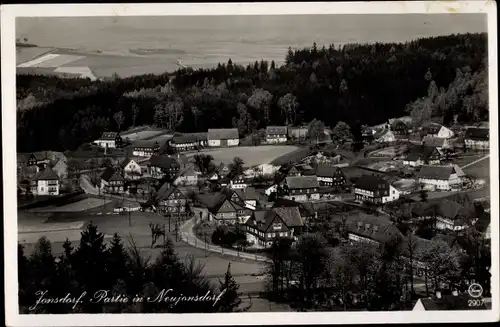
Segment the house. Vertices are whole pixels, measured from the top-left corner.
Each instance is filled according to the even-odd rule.
[[[367,201],[376,204],[382,204],[397,200],[400,194],[398,190],[392,186],[389,182],[382,178],[378,176],[372,175],[362,175],[356,182],[354,188],[355,199],[358,201]]]
[[[349,241],[367,243],[375,245],[380,245],[395,237],[402,235],[398,228],[386,217],[377,216],[365,214],[358,214],[360,215],[351,216],[345,222],[348,233],[348,237]]]
[[[174,178],[179,172],[180,166],[177,160],[169,156],[163,156],[153,155],[149,160],[149,174],[154,178],[160,179],[163,178]]]
[[[30,180],[30,187],[32,195],[59,195],[59,178],[57,174],[50,168],[46,168],[38,173]]]
[[[431,200],[424,203],[420,202],[413,205],[411,211],[412,218],[418,220],[435,220],[435,228],[441,230],[446,230],[459,231],[464,229],[476,220],[475,213],[466,209],[461,203],[446,199],[440,199],[438,200]]]
[[[197,185],[198,181],[198,177],[199,173],[197,172],[192,168],[188,168],[188,169],[182,171],[174,182],[174,185],[183,185],[190,186]]]
[[[250,217],[253,211],[239,203],[231,201],[231,198],[227,198],[226,196],[222,196],[220,201],[214,205],[208,208],[209,213],[209,217],[215,221],[219,225],[231,225],[245,223]]]
[[[139,164],[135,161],[129,158],[126,158],[120,165],[121,170],[122,168],[123,175],[125,179],[131,179],[133,180],[141,178],[142,174],[142,170]]]
[[[431,123],[421,128],[424,131],[425,135],[438,138],[443,138],[448,139],[454,137],[454,132],[450,129],[440,124],[435,123]]]
[[[27,164],[29,166],[27,167],[34,166],[38,167],[38,171],[45,169],[49,164],[52,160],[48,157],[47,152],[41,152],[37,153],[34,153],[30,154]]]
[[[199,148],[203,146],[206,142],[206,134],[205,137],[205,141],[197,132],[192,134],[180,134],[174,135],[172,139],[169,140],[169,145],[178,151],[183,151],[194,150]]]
[[[287,171],[286,175],[292,177],[301,176],[301,172],[298,168],[297,166],[293,166]]]
[[[230,172],[230,168],[229,165],[223,164],[225,163],[221,163],[218,168],[217,171],[219,175],[219,176],[223,177],[227,176]]]
[[[388,143],[396,141],[396,137],[394,133],[394,132],[389,129],[378,132],[373,136],[373,137],[376,142],[381,143]]]
[[[393,125],[394,122],[399,121],[400,121],[407,125],[411,125],[412,121],[412,117],[410,116],[401,116],[403,117],[396,118],[392,118],[388,120],[388,123],[391,125]]]
[[[342,186],[346,184],[346,180],[344,175],[339,167],[334,166],[330,165],[323,164],[317,166],[316,172],[316,176],[318,180],[320,186]]]
[[[301,234],[304,229],[305,225],[304,219],[302,218],[300,210],[300,204],[296,203],[298,204],[294,206],[273,206],[271,210],[275,211],[283,220],[291,232],[291,236],[297,235]]]
[[[266,129],[266,142],[270,144],[282,143],[286,143],[288,138],[288,134],[287,136],[288,131],[287,126],[267,126]]]
[[[181,189],[176,186],[173,186],[168,183],[164,183],[157,192],[155,198],[157,205],[157,212],[164,215],[178,217],[185,217],[189,212],[188,203],[188,199],[186,195]]]
[[[463,311],[474,310],[486,310],[488,309],[485,303],[482,298],[473,298],[469,293],[463,293],[459,294],[456,290],[449,295],[444,295],[438,291],[435,295],[431,297],[423,298],[418,299],[412,311],[440,311],[459,310]],[[475,300],[476,305],[471,306],[470,304],[471,300]]]
[[[119,172],[108,166],[101,175],[100,178],[101,182],[99,187],[108,193],[119,194],[125,193],[125,181],[123,177],[119,173]]]
[[[286,199],[290,199],[298,202],[302,202],[314,200],[319,200],[319,185],[318,180],[316,176],[287,176],[284,182],[284,186],[285,191],[288,195],[285,196]]]
[[[237,196],[239,200],[245,206],[250,209],[255,210],[258,205],[260,199],[261,201],[262,196],[260,196],[256,189],[252,187],[246,187],[248,188],[240,189],[234,189],[232,190]],[[233,201],[237,202],[236,198]]]
[[[418,181],[425,189],[430,190],[444,190],[448,191],[450,190],[459,188],[462,184],[462,180],[465,175],[461,168],[456,165],[451,165],[447,166],[423,166],[420,170],[418,174]]]
[[[138,140],[133,143],[133,156],[145,157],[149,157],[154,155],[159,154],[160,146],[158,142],[153,140]]]
[[[94,141],[94,143],[101,147],[106,148],[120,148],[122,145],[123,140],[119,134],[120,133],[114,132],[104,132],[98,140]]]
[[[65,159],[61,159],[57,161],[57,162],[52,168],[53,171],[58,175],[60,179],[64,179],[68,177],[68,166]]]
[[[471,149],[489,149],[489,129],[485,128],[468,128],[465,133],[464,141],[465,143],[465,147]]]
[[[274,210],[261,210],[257,211],[254,211],[250,218],[244,223],[247,241],[254,247],[259,248],[267,248],[271,247],[274,241],[280,238],[293,238],[293,229],[289,228],[283,218]]]
[[[426,146],[435,147],[440,153],[444,153],[442,152],[447,149],[451,149],[450,141],[448,139],[431,136],[427,135],[426,137],[425,135],[422,141],[422,145]]]
[[[439,165],[441,162],[441,155],[436,147],[428,146],[421,145],[421,146],[413,146],[403,160],[403,164],[407,166],[415,167],[419,167],[428,164],[435,165]]]
[[[241,174],[234,177],[230,180],[230,184],[229,184],[231,189],[245,189],[248,185],[246,178],[244,174]]]
[[[208,142],[208,146],[213,147],[218,147],[239,146],[239,133],[237,128],[233,128],[231,129],[209,129],[207,136]]]
[[[288,137],[291,139],[295,139],[302,140],[307,138],[308,136],[308,127],[306,126],[300,126],[302,127],[297,126],[295,127],[288,127],[287,129],[288,133]]]

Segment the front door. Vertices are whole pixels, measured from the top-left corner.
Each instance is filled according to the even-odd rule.
[[[228,145],[228,141],[226,139],[222,139],[224,140],[221,140],[221,147],[227,147]]]

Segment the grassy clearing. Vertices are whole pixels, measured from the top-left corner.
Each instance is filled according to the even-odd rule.
[[[229,163],[236,157],[240,157],[244,162],[244,166],[253,166],[270,163],[275,164],[276,158],[284,156],[297,150],[297,147],[284,145],[270,145],[272,146],[238,147],[229,148],[207,149],[200,152],[210,154],[214,159],[214,164]],[[191,153],[186,155],[190,157],[199,153]]]
[[[479,162],[464,169],[464,172],[470,176],[474,178],[484,179],[488,181],[489,181],[490,177],[490,166],[489,162],[490,162],[489,158],[488,158]],[[469,161],[471,162],[478,159],[476,159]]]
[[[315,150],[308,149],[310,148],[308,147],[303,147],[301,148],[297,148],[291,152],[282,155],[276,158],[272,161],[270,163],[274,165],[280,166],[291,162],[295,162],[300,160],[312,154]]]

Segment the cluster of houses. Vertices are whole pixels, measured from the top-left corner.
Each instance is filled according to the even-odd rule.
[[[67,178],[67,160],[63,153],[48,151],[36,152],[28,154],[18,154],[17,159],[17,164],[18,194],[48,195],[60,195],[60,180]]]

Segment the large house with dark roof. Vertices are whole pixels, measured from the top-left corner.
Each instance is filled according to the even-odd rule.
[[[160,145],[157,141],[151,140],[138,140],[133,142],[133,156],[146,157],[148,157],[159,154],[160,149]]]
[[[468,128],[465,133],[464,141],[466,148],[473,149],[489,149],[489,129],[485,128]]]
[[[412,218],[418,220],[435,220],[435,225],[436,229],[458,231],[464,229],[476,220],[475,213],[468,210],[460,203],[446,199],[440,199],[436,200],[430,200],[425,203],[420,202],[413,205],[411,211]]]
[[[177,185],[190,186],[197,185],[198,181],[198,177],[200,173],[196,171],[192,168],[191,167],[180,171],[180,172],[177,178],[175,179],[174,184]]]
[[[397,189],[384,179],[380,177],[373,175],[362,175],[356,182],[354,188],[355,200],[360,201],[367,201],[376,204],[382,204],[397,200],[399,199],[400,193]]]
[[[215,203],[212,203],[210,207],[208,208],[210,220],[214,220],[218,225],[228,225],[241,224],[246,222],[254,211],[237,202],[233,202],[234,198],[232,197],[221,196],[216,199]]]
[[[435,123],[430,123],[425,126],[421,129],[424,131],[425,135],[433,137],[442,138],[448,139],[454,137],[454,132],[450,129],[442,125]]]
[[[285,178],[283,188],[286,194],[284,198],[299,202],[304,202],[314,200],[319,200],[319,185],[318,180],[316,176],[289,176]]]
[[[59,195],[59,178],[55,172],[50,168],[46,168],[39,172],[32,177],[30,181],[30,190],[33,195]]]
[[[213,147],[222,147],[239,146],[239,134],[238,129],[234,128],[229,129],[209,129],[207,134],[208,146]]]
[[[461,168],[457,165],[452,165],[448,166],[423,166],[418,174],[418,180],[421,185],[426,189],[431,190],[444,190],[448,191],[450,190],[459,188],[462,184],[463,178],[465,175]]]
[[[206,133],[191,133],[189,134],[178,134],[173,136],[169,141],[170,146],[178,151],[184,151],[193,150],[207,145],[207,137]]]
[[[426,146],[413,146],[403,160],[404,165],[414,167],[418,167],[429,164],[434,165],[439,165],[441,162],[441,155],[436,147]]]
[[[153,155],[149,160],[149,174],[154,178],[160,179],[165,177],[168,178],[173,178],[179,173],[180,167],[179,163],[176,159],[169,156],[163,156]]]
[[[94,143],[101,147],[106,148],[118,148],[122,146],[122,139],[118,132],[104,132],[100,138],[98,140],[94,141]]]
[[[108,166],[101,175],[100,179],[101,183],[100,188],[103,189],[106,193],[121,194],[125,193],[125,181],[119,172]]]
[[[267,126],[266,129],[266,142],[269,144],[286,143],[287,141],[287,126]]]
[[[351,216],[345,221],[348,233],[348,239],[352,242],[362,242],[375,245],[379,245],[397,236],[402,236],[402,235],[398,228],[386,217],[362,214]]]
[[[250,218],[245,222],[245,228],[247,241],[254,247],[259,248],[267,248],[271,247],[274,241],[280,238],[293,238],[294,232],[287,224],[284,218],[276,210],[260,210],[258,211],[254,211]]]
[[[187,195],[177,186],[173,186],[168,183],[164,183],[157,192],[155,199],[157,203],[158,213],[161,214],[173,216],[178,216],[182,217],[186,216],[189,212]]]
[[[340,167],[329,165],[322,164],[317,166],[316,172],[316,176],[318,181],[321,186],[337,186],[335,187],[343,186],[347,183],[344,175]]]

